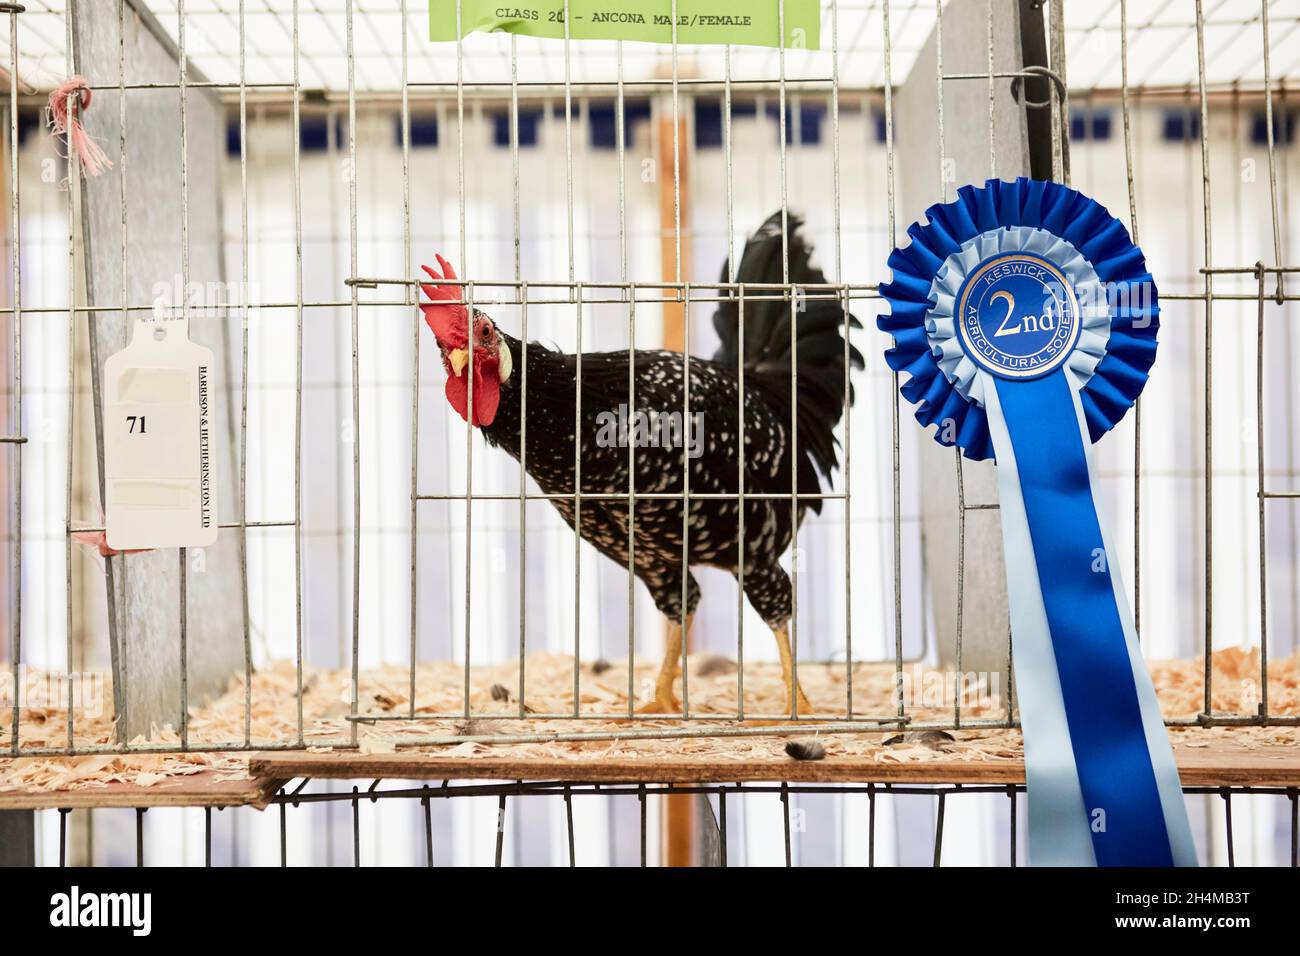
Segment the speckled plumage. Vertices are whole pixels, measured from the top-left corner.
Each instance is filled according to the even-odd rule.
[[[833,430],[843,410],[845,376],[844,313],[837,301],[808,300],[797,317],[798,463],[792,468],[790,309],[788,301],[746,301],[744,355],[740,355],[736,303],[723,303],[714,319],[723,343],[714,359],[689,359],[689,410],[702,416],[697,458],[688,456],[682,444],[672,447],[602,443],[602,428],[621,406],[648,414],[683,411],[686,386],[682,354],[646,349],[581,355],[581,413],[574,428],[579,357],[529,342],[528,347],[496,328],[500,341],[510,350],[514,372],[502,385],[495,419],[482,429],[485,439],[519,459],[546,494],[572,495],[575,487],[575,456],[582,495],[681,495],[685,462],[691,495],[737,495],[743,459],[745,494],[778,494],[780,499],[747,499],[744,505],[744,548],[738,548],[740,515],[737,500],[691,498],[686,536],[687,564],[720,567],[738,575],[743,559],[745,596],[770,626],[779,627],[791,616],[791,583],[779,561],[808,509],[820,511],[820,499],[792,495],[816,495],[837,464]],[[661,611],[673,619],[683,614],[683,509],[681,499],[637,497],[631,524],[625,498],[553,499],[554,507],[599,551],[626,568],[629,561]],[[782,282],[780,213],[776,214],[748,243],[735,281]],[[825,283],[798,231],[798,218],[789,218],[789,280],[793,283]],[[685,582],[686,614],[694,612],[700,588],[688,571]],[[744,365],[744,455],[739,457],[741,370]],[[523,446],[520,440],[525,390],[527,415]],[[851,364],[861,366],[861,355],[849,348]]]

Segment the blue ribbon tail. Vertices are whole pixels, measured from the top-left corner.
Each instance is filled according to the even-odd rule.
[[[1146,866],[1196,865],[1195,849],[1170,745],[1096,505],[1096,486],[1086,422],[1072,373],[1064,367],[1037,379],[986,378],[987,413],[997,459],[1018,693],[1027,762],[1031,863],[1057,865]]]

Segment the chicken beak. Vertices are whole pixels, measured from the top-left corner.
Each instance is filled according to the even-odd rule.
[[[447,356],[455,376],[460,377],[468,361],[468,353],[466,349],[458,348],[451,351]]]

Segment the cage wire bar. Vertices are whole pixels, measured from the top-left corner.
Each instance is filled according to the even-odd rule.
[[[70,531],[72,524],[74,489],[75,401],[76,397],[75,378],[76,303],[76,210],[73,184],[78,183],[79,161],[72,140],[72,123],[79,115],[80,96],[75,92],[68,95],[68,119],[65,146],[67,153],[69,187],[67,195],[68,243],[68,335],[69,346],[67,412],[68,421],[65,526]],[[70,532],[65,539],[66,580],[67,586],[66,676],[71,686],[75,658],[72,593],[73,589],[72,538]],[[75,706],[67,707],[67,750],[72,751],[75,745]],[[75,63],[72,20],[70,16],[64,20],[70,62]],[[18,729],[15,725],[13,732],[14,741],[18,741]]]
[[[797,734],[815,727],[819,733],[870,731],[908,726],[914,730],[1015,726],[1012,692],[1000,718],[972,718],[963,714],[960,680],[951,700],[951,719],[915,721],[901,693],[893,713],[861,713],[853,700],[852,569],[849,484],[852,462],[847,398],[845,408],[843,492],[760,494],[745,488],[743,463],[736,494],[691,491],[684,454],[682,491],[677,493],[638,491],[633,467],[626,490],[604,493],[582,491],[580,443],[575,435],[575,475],[572,493],[528,492],[526,451],[519,462],[519,491],[514,494],[475,493],[472,429],[466,429],[464,494],[425,492],[419,478],[420,313],[416,309],[420,278],[359,275],[357,107],[360,102],[392,103],[390,95],[359,92],[356,77],[353,1],[343,3],[347,57],[348,269],[345,297],[308,298],[304,284],[301,130],[305,113],[299,2],[291,5],[292,83],[250,82],[247,75],[246,2],[221,10],[238,15],[238,82],[192,81],[187,76],[186,3],[177,2],[178,75],[175,83],[128,82],[123,28],[128,0],[119,0],[118,92],[121,108],[117,163],[126,165],[128,91],[174,89],[178,92],[181,145],[181,243],[183,284],[189,285],[189,209],[187,183],[186,91],[213,88],[238,112],[241,243],[239,274],[249,289],[249,94],[256,94],[258,109],[287,102],[293,127],[294,300],[237,303],[245,319],[253,310],[291,310],[295,334],[293,517],[253,519],[247,514],[249,324],[245,320],[239,339],[241,368],[237,515],[219,527],[238,533],[245,685],[242,740],[203,742],[202,750],[298,749],[308,745],[303,719],[303,335],[307,310],[348,308],[352,421],[360,421],[361,307],[406,310],[413,326],[410,518],[410,700],[404,714],[363,713],[360,701],[362,447],[359,429],[352,436],[352,505],[350,667],[352,677],[347,733],[309,743],[355,748],[359,724],[471,717],[557,721],[609,716],[581,709],[581,615],[575,614],[572,712],[533,713],[525,709],[528,646],[526,612],[527,507],[530,501],[570,500],[579,526],[584,501],[619,501],[628,507],[628,712],[621,716],[633,724],[663,718],[633,712],[635,658],[635,503],[655,499],[683,500],[682,563],[688,552],[689,502],[722,499],[788,501],[794,517],[802,500],[835,500],[844,502],[845,704],[842,713],[748,713],[744,705],[744,571],[739,574],[735,713],[701,713],[691,708],[685,639],[682,646],[682,714],[690,726],[621,731],[404,736],[399,746],[465,741],[522,742]],[[882,0],[884,83],[845,89],[840,82],[839,0],[830,0],[830,75],[787,78],[784,41],[777,51],[778,73],[773,79],[732,77],[732,47],[725,47],[722,80],[679,76],[676,26],[670,43],[671,76],[627,80],[622,42],[616,44],[616,76],[609,80],[571,80],[571,39],[566,22],[563,49],[567,280],[523,279],[521,248],[520,97],[545,99],[556,94],[555,83],[520,79],[516,39],[509,46],[509,78],[466,79],[464,39],[457,40],[455,83],[410,80],[406,0],[396,0],[403,22],[397,97],[402,150],[402,250],[411,261],[411,114],[413,93],[437,103],[442,117],[453,95],[456,134],[460,267],[471,275],[466,211],[466,99],[508,96],[514,278],[445,280],[463,290],[461,301],[471,313],[478,305],[507,305],[520,309],[524,361],[521,363],[521,447],[526,435],[529,306],[558,305],[572,308],[581,353],[583,313],[594,304],[625,307],[629,354],[635,346],[638,303],[680,307],[685,318],[683,411],[690,415],[690,312],[692,306],[734,302],[740,313],[741,350],[746,306],[765,301],[788,302],[792,336],[802,301],[821,299],[838,302],[844,321],[847,378],[849,314],[854,302],[879,302],[878,281],[845,280],[842,248],[840,97],[845,91],[883,110],[886,213],[891,242],[898,236],[891,0]],[[1242,22],[1242,30],[1258,24],[1263,42],[1263,88],[1233,83],[1232,92],[1262,95],[1266,131],[1273,263],[1220,265],[1213,247],[1209,98],[1224,91],[1208,81],[1203,0],[1195,0],[1203,261],[1199,291],[1162,293],[1169,300],[1203,305],[1206,323],[1203,458],[1206,467],[1203,505],[1206,607],[1202,645],[1205,654],[1204,697],[1201,712],[1170,724],[1300,726],[1300,715],[1273,713],[1268,700],[1267,504],[1300,498],[1300,493],[1269,487],[1265,479],[1264,405],[1265,314],[1269,301],[1280,307],[1300,297],[1286,290],[1285,278],[1300,267],[1284,263],[1274,122],[1269,0],[1260,0],[1259,16]],[[1260,698],[1257,713],[1214,713],[1211,663],[1213,646],[1213,309],[1216,302],[1253,302],[1256,308],[1257,489],[1261,629]],[[826,97],[830,108],[835,282],[791,285],[788,249],[783,238],[782,283],[737,283],[734,263],[733,100],[736,91],[776,93],[782,225],[787,224],[787,98],[796,95]],[[155,307],[128,301],[123,257],[123,299],[119,304],[90,304],[78,282],[78,231],[83,184],[75,150],[68,144],[68,307],[24,306],[20,262],[19,94],[16,81],[10,84],[9,104],[12,314],[14,434],[0,436],[0,444],[11,446],[14,592],[9,657],[15,691],[22,665],[22,451],[27,440],[23,420],[23,317],[62,314],[69,324],[67,481],[63,543],[68,591],[65,680],[74,683],[73,534],[103,531],[103,527],[73,527],[74,443],[78,314],[84,314],[92,330],[97,313],[144,314]],[[418,712],[415,680],[419,607],[418,514],[422,502],[463,502],[465,508],[463,706],[456,712]],[[474,502],[516,502],[520,508],[517,708],[470,712]],[[290,740],[253,740],[251,695],[252,655],[248,601],[248,531],[291,529],[294,545],[296,732]],[[674,281],[646,282],[629,280],[627,190],[625,181],[626,96],[629,88],[653,93],[656,111],[669,110],[672,127]],[[728,282],[696,282],[683,280],[682,162],[683,90],[722,95]],[[578,279],[574,252],[574,102],[614,96],[618,174],[619,280]],[[1065,31],[1062,0],[1050,0],[1050,70],[996,71],[992,0],[986,0],[988,65],[984,73],[944,73],[944,2],[934,0],[935,33],[939,37],[934,82],[938,91],[939,172],[944,200],[949,198],[943,93],[948,83],[981,82],[988,85],[989,158],[996,176],[996,91],[998,83],[1048,77],[1053,175],[1067,184],[1070,179],[1069,93],[1064,64]],[[177,650],[181,657],[180,744],[132,743],[80,746],[76,739],[73,709],[67,708],[67,747],[23,748],[20,731],[22,708],[16,691],[10,716],[10,755],[169,751],[191,749],[186,681],[186,552],[180,551],[181,591]],[[901,407],[895,386],[890,411],[894,668],[900,688],[904,664]],[[1129,231],[1139,238],[1138,200],[1134,174],[1137,150],[1132,130],[1132,103],[1137,97],[1178,95],[1186,90],[1130,86],[1128,0],[1120,0],[1120,89]],[[956,455],[958,552],[955,669],[962,674],[967,519],[970,512],[998,506],[967,501],[960,452]],[[1143,498],[1143,403],[1135,411],[1134,480],[1135,620],[1141,621],[1141,507]],[[93,330],[90,339],[99,490],[103,496],[102,412]],[[9,15],[10,75],[18,77],[21,4],[0,4],[0,12]],[[798,538],[792,567],[794,613],[790,625],[794,667],[791,688],[798,682]],[[1216,275],[1253,280],[1254,292],[1216,289]],[[574,606],[581,603],[581,536],[575,531]],[[121,241],[125,249],[129,200],[125,175],[120,179]],[[790,719],[780,727],[722,726],[737,719]],[[66,16],[66,55],[70,65],[76,64],[70,11]],[[112,601],[115,557],[105,561],[108,599]],[[110,652],[116,655],[115,615],[109,610]],[[578,363],[575,411],[581,412],[581,360]],[[80,111],[78,94],[69,95],[69,117]],[[635,407],[635,382],[629,372],[628,407]],[[744,540],[744,507],[738,508],[738,540]],[[389,290],[390,296],[361,297],[362,290]],[[793,361],[790,400],[798,405]],[[792,427],[793,458],[798,454],[797,424]],[[120,661],[120,675],[129,680],[130,662]],[[738,409],[743,424],[743,368]],[[785,11],[779,3],[781,35],[784,37]],[[686,577],[683,576],[683,620],[685,632]]]
[[[18,727],[22,708],[16,690],[19,681],[22,655],[22,489],[23,447],[27,443],[23,423],[22,380],[22,302],[19,246],[21,239],[18,162],[18,99],[17,70],[18,30],[17,17],[22,5],[7,3],[0,6],[0,12],[9,14],[10,55],[9,130],[10,223],[13,345],[13,435],[0,435],[0,445],[12,445],[11,470],[13,485],[13,563],[14,585],[12,604],[10,677],[15,690],[11,713],[12,729],[11,752],[17,753],[19,745]]]

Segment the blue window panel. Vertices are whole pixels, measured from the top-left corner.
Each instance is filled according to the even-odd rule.
[[[1294,141],[1295,127],[1295,115],[1288,112],[1283,112],[1275,109],[1273,113],[1273,136],[1275,145],[1289,145]],[[1253,144],[1267,146],[1268,141],[1267,132],[1267,114],[1261,109],[1253,115],[1251,138]]]
[[[439,130],[437,116],[433,114],[416,114],[410,116],[409,125],[409,140],[411,148],[427,148],[436,147],[439,142]],[[399,113],[395,118],[395,144],[400,148],[402,141],[402,119]]]
[[[44,127],[44,118],[41,110],[26,110],[20,109],[18,119],[18,141],[20,145],[24,144],[29,133],[40,128]]]
[[[239,121],[235,120],[227,123],[226,138],[226,151],[228,156],[239,157],[241,149],[241,133]],[[22,125],[20,121],[20,144],[23,136]]]
[[[18,141],[20,145],[24,144],[29,134],[34,130],[42,129],[46,126],[43,110],[28,110],[20,108],[18,116]]]
[[[328,117],[308,116],[301,117],[299,135],[300,148],[304,152],[321,152],[330,148]],[[344,125],[342,117],[336,117],[334,125],[335,142],[342,144],[345,138]]]
[[[1200,139],[1200,120],[1199,113],[1192,109],[1171,109],[1164,112],[1163,139],[1168,142],[1195,140]]]
[[[875,141],[882,144],[886,142],[887,135],[886,122],[886,117],[883,110],[872,110],[872,116],[873,126],[875,134]]]
[[[539,141],[540,121],[544,112],[539,109],[520,110],[518,112],[518,143],[521,148],[536,147]],[[510,112],[506,111],[495,111],[490,114],[493,121],[493,141],[495,146],[505,148],[510,147]]]
[[[1071,110],[1070,134],[1071,140],[1092,140],[1103,141],[1110,140],[1113,126],[1111,112],[1107,110],[1083,109]]]
[[[822,141],[822,126],[827,114],[826,108],[820,106],[804,106],[801,110],[800,122],[802,143],[806,145],[816,145]]]
[[[1086,117],[1083,111],[1079,110],[1072,110],[1070,118],[1070,137],[1072,141],[1080,141],[1087,138],[1087,128]]]
[[[805,145],[815,145],[821,142],[821,129],[826,116],[826,108],[819,104],[802,105],[799,112],[800,128],[800,144]],[[786,111],[786,145],[793,145],[795,128],[792,106],[787,102]],[[778,124],[778,140],[780,135],[779,130],[780,109],[778,104],[767,104],[766,115]]]
[[[698,149],[721,148],[724,144],[724,127],[723,104],[719,100],[697,99],[694,108],[695,144]]]
[[[695,140],[697,148],[722,148],[725,144],[726,109],[723,100],[699,99],[695,103]],[[732,100],[731,115],[733,121],[738,118],[754,117],[757,113],[756,105],[753,101],[739,102]]]
[[[590,130],[590,143],[592,148],[605,149],[613,149],[617,147],[617,124],[616,105],[600,104],[591,104],[588,111],[588,118]],[[625,113],[624,142],[625,147],[630,144],[631,130]]]
[[[597,149],[615,149],[617,145],[617,104],[612,102],[587,104],[591,146]],[[648,100],[624,100],[624,148],[631,145],[636,124],[649,121],[651,116],[651,106]]]
[[[1099,110],[1092,113],[1089,133],[1093,140],[1104,141],[1111,139],[1113,124],[1111,111],[1107,110]]]

